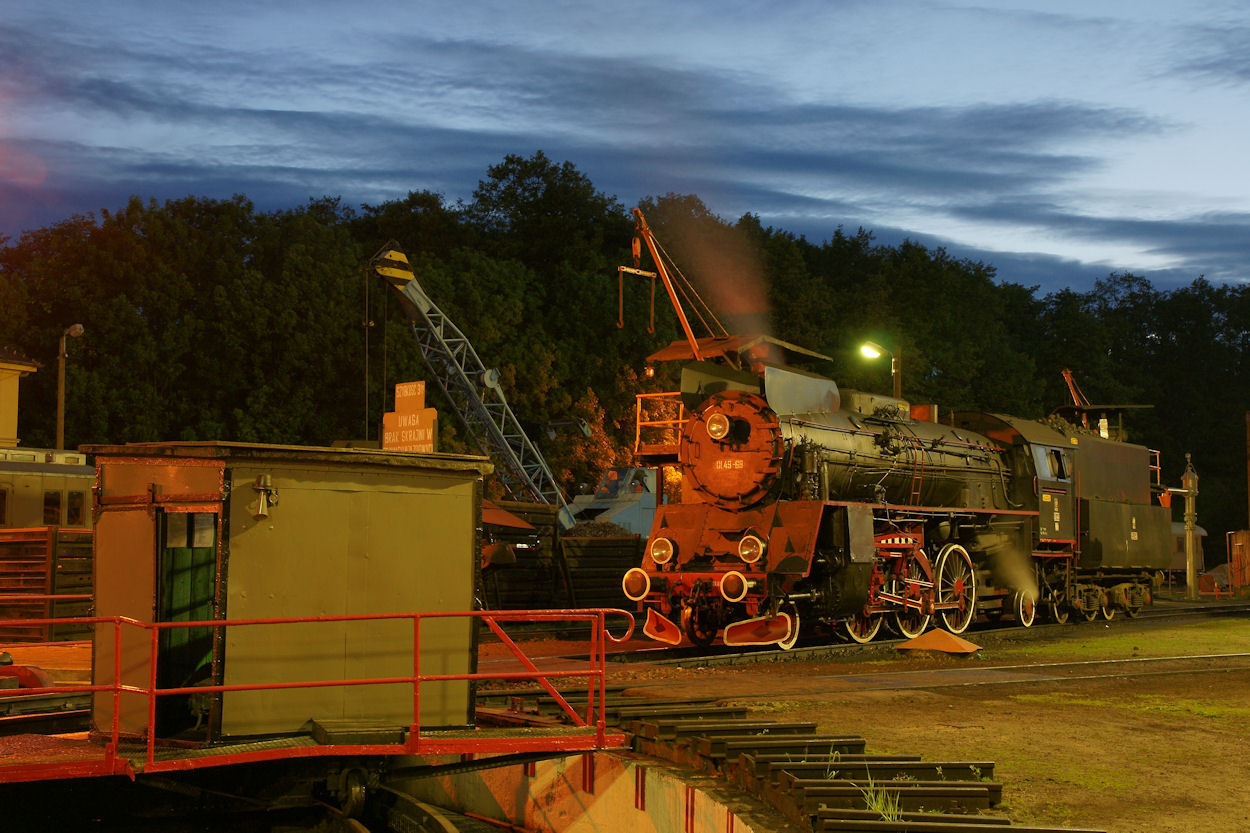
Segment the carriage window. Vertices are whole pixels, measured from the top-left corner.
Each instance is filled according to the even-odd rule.
[[[0,528],[8,525],[7,511],[8,495],[8,489],[0,489]]]
[[[80,491],[69,491],[67,498],[67,511],[66,524],[72,526],[81,526],[85,524],[84,497],[84,493]]]
[[[62,496],[60,491],[45,491],[43,503],[43,523],[46,525],[61,525],[61,514]]]

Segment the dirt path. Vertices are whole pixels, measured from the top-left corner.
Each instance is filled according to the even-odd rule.
[[[735,668],[638,667],[613,672],[613,679],[674,696],[714,693],[774,718],[818,721],[819,731],[862,733],[873,752],[920,754],[931,760],[994,760],[996,778],[1006,785],[1003,810],[1014,822],[1098,828],[1117,833],[1161,833],[1199,830],[1250,831],[1250,805],[1244,800],[1250,773],[1250,656],[1179,662],[1137,662],[1088,666],[1091,660],[1250,653],[1250,617],[1185,623],[1138,623],[1071,627],[1049,643],[1002,644],[969,657],[922,655],[839,662],[790,662]]]

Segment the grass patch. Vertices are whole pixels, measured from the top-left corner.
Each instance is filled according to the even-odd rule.
[[[878,814],[882,821],[892,822],[900,820],[901,816],[900,801],[900,794],[898,790],[891,790],[875,785],[870,776],[868,787],[860,787],[868,810]]]
[[[1208,654],[1250,653],[1250,620],[1239,618],[1209,620],[1200,624],[1152,626],[1148,631],[1127,631],[1116,628],[1099,628],[1098,623],[1082,624],[1070,629],[1061,640],[1006,646],[994,651],[994,660],[1002,662],[1012,657],[1045,658],[1060,660],[1089,660],[1105,658],[1148,657]]]
[[[1244,720],[1250,717],[1250,706],[1224,704],[1196,699],[1182,699],[1149,694],[1134,695],[1125,699],[1096,698],[1065,692],[1023,693],[1011,695],[1011,699],[1020,703],[1064,707],[1079,706],[1097,708],[1113,708],[1131,712],[1158,715],[1171,715],[1181,717],[1197,717],[1216,720]]]

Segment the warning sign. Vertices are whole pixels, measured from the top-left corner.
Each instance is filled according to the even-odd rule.
[[[395,411],[383,414],[382,448],[388,450],[419,452],[434,452],[437,429],[437,409],[425,408],[425,381],[397,383],[395,389]]]

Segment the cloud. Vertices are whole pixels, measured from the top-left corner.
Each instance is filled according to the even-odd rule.
[[[1177,59],[1174,66],[1179,71],[1210,80],[1238,84],[1250,83],[1250,26],[1242,24],[1233,24],[1219,27],[1198,26],[1187,41],[1183,56]]]
[[[985,253],[1003,274],[1078,273],[1083,265],[1061,254],[996,252],[953,238],[952,225],[1041,230],[1045,240],[1117,240],[1213,275],[1234,275],[1245,258],[1246,218],[1233,211],[1168,222],[1124,216],[1092,217],[1075,210],[1082,180],[1106,172],[1112,147],[1177,131],[1177,122],[1154,111],[1052,96],[949,103],[903,101],[877,105],[831,92],[800,95],[778,78],[739,65],[732,54],[674,53],[657,60],[656,48],[597,48],[603,41],[561,40],[545,28],[483,37],[445,26],[402,26],[364,16],[338,34],[319,27],[308,44],[273,28],[274,19],[235,21],[250,40],[225,38],[226,16],[204,37],[151,25],[101,30],[94,21],[0,25],[0,92],[10,116],[0,127],[0,159],[26,158],[47,170],[41,183],[0,172],[0,234],[51,223],[69,214],[119,206],[129,198],[247,195],[262,210],[294,207],[315,196],[341,196],[347,204],[380,203],[418,189],[466,199],[490,166],[510,153],[546,152],[552,159],[573,161],[602,190],[627,202],[666,192],[695,193],[724,217],[756,212],[767,223],[822,242],[839,226],[873,228],[881,237],[935,242],[953,252]],[[1232,37],[1204,58],[1233,78],[1238,72]],[[274,35],[258,49],[260,31]]]

